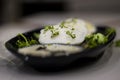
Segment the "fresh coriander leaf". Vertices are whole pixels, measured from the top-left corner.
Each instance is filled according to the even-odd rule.
[[[70,29],[73,30],[75,30],[75,28]]]
[[[49,30],[55,29],[54,28],[54,26],[47,25],[49,26],[45,26],[44,31],[45,32]]]
[[[33,39],[32,36],[30,39],[26,38],[23,34],[18,34],[19,37],[20,35],[23,39],[24,40],[19,40],[21,39],[17,40],[16,45],[20,48],[25,47],[35,44],[39,43],[38,42],[38,41]]]
[[[108,40],[108,38],[104,35],[100,33],[98,33],[95,35],[93,36],[98,39],[98,43],[101,44],[103,44],[107,42]]]
[[[69,31],[66,31],[66,34],[70,36],[70,37],[74,39],[75,37],[76,39],[76,35]]]
[[[25,40],[26,46],[30,45],[29,44],[28,40],[27,39],[24,35],[20,33],[20,34],[17,35],[20,36]]]
[[[108,40],[108,38],[104,35],[101,33],[95,33],[97,34],[93,34],[86,36],[86,40],[85,38],[86,42],[86,43],[85,47],[88,48],[93,48],[99,45],[106,43]]]
[[[108,28],[106,31],[106,36],[109,37],[113,32],[114,34],[115,30],[114,28]]]
[[[65,25],[66,22],[64,20],[62,23],[61,21],[60,27],[63,28],[67,28]]]
[[[51,38],[53,38],[59,35],[59,31],[51,31],[52,33]]]

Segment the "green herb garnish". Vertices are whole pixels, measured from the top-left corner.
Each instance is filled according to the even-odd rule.
[[[75,28],[70,29],[73,30],[75,30]]]
[[[33,39],[32,36],[30,39],[26,38],[23,34],[18,34],[18,36],[20,36],[24,39],[22,40],[17,40],[16,44],[19,48],[26,47],[31,45],[39,43],[38,42],[38,41]]]
[[[58,30],[53,27],[55,26],[46,26],[44,30],[45,32],[49,30],[52,32],[51,38],[53,38],[59,35],[59,31],[56,31]]]
[[[76,39],[76,35],[69,31],[66,31],[66,34],[70,36],[70,37],[74,39],[75,37]]]
[[[63,28],[67,28],[65,25],[66,22],[64,20],[62,23],[61,21],[60,27]]]
[[[106,30],[106,34],[107,38],[113,33],[115,32],[115,29],[113,28],[109,28]]]
[[[87,44],[84,46],[88,48],[93,48],[101,44],[103,44],[107,42],[108,40],[108,38],[104,35],[102,33],[98,33],[96,34],[88,35],[86,38],[86,42]]]
[[[89,48],[93,48],[99,45],[104,44],[107,42],[110,35],[115,32],[115,29],[111,28],[108,28],[106,31],[105,35],[101,33],[92,34],[85,37],[87,38],[84,40],[86,40],[86,44],[85,47]],[[120,41],[116,42],[117,47],[119,44],[120,46],[119,42]]]
[[[109,37],[113,32],[114,34],[115,30],[114,28],[108,28],[106,31],[106,36]],[[120,47],[120,40],[116,40],[114,43],[116,47]]]
[[[45,26],[44,30],[46,33],[46,31],[54,29],[54,27],[49,25],[47,26]]]
[[[51,38],[53,38],[59,35],[59,32],[57,31],[51,30],[52,33]]]

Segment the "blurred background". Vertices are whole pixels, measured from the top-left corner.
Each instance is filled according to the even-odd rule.
[[[98,14],[101,13],[105,14],[104,13],[110,14],[114,13],[112,14],[118,13],[119,15],[120,11],[120,0],[0,0],[0,24],[2,24],[14,22],[21,20],[22,18],[36,14],[40,13],[38,14],[41,15],[39,14],[52,13],[62,14],[66,13],[68,14],[71,13],[75,13],[79,14],[80,13],[85,14],[94,13]]]

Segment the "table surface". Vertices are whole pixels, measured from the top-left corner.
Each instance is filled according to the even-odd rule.
[[[91,65],[86,66],[82,68],[80,68],[64,71],[59,72],[49,73],[38,72],[27,66],[24,66],[22,62],[5,49],[4,44],[4,43],[12,37],[14,37],[16,34],[37,28],[41,26],[42,25],[59,23],[58,22],[64,19],[68,18],[72,16],[79,18],[81,18],[96,24],[97,25],[108,25],[113,27],[116,29],[117,33],[116,39],[120,39],[120,19],[120,15],[116,13],[112,14],[114,13],[109,14],[105,13],[83,13],[76,14],[74,13],[62,14],[54,13],[50,13],[48,14],[40,14],[32,15],[22,19],[21,20],[20,22],[13,23],[9,24],[5,24],[0,27],[0,80],[119,80],[120,78],[120,48],[113,47],[106,50],[103,56],[95,63]]]

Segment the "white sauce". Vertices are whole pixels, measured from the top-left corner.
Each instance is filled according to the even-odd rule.
[[[45,46],[41,45],[36,45],[28,47],[22,48],[19,49],[18,52],[24,55],[30,55],[37,56],[46,57],[52,55],[53,51],[55,56],[65,55],[74,54],[83,50],[81,47],[74,46],[64,45],[52,44],[54,45],[43,45]],[[45,49],[36,50],[40,47],[45,47]]]
[[[39,51],[35,50],[40,47],[42,47],[42,45],[35,45],[33,46],[32,46],[21,48],[18,50],[18,52],[24,55],[28,55],[39,56],[45,57],[50,55],[52,54],[48,51],[44,50],[37,50]]]
[[[59,32],[59,35],[55,36],[57,37],[51,38],[52,32],[49,30],[45,32],[44,33],[44,28],[42,31],[41,29],[39,40],[40,43],[45,44],[52,43],[56,43],[69,44],[67,43],[72,44],[78,44],[83,42],[85,38],[85,37],[87,34],[87,30],[86,26],[85,28],[86,24],[83,20],[75,19],[75,22],[72,22],[72,19],[68,19],[64,21],[67,22],[63,25],[68,28],[61,28],[60,25],[61,23],[58,24],[53,26],[55,30]],[[75,38],[73,38],[69,35],[65,33],[68,31],[73,32],[71,33],[75,35]],[[74,28],[74,30],[71,29]]]
[[[78,52],[81,51],[82,48],[74,46],[66,45],[62,45],[55,44],[51,45],[48,45],[50,46],[46,45],[46,49],[53,52],[60,51],[64,51],[70,53]]]

